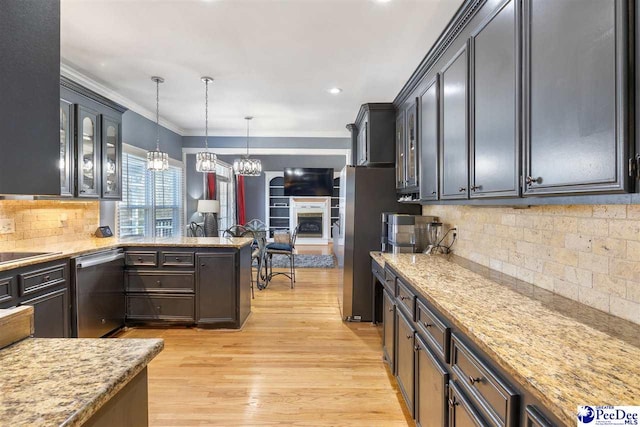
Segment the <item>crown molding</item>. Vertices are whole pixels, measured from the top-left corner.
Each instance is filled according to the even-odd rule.
[[[119,104],[136,113],[154,122],[156,121],[155,112],[151,111],[128,98],[101,84],[67,64],[61,62],[60,69],[60,74],[78,84],[110,100],[115,103]],[[160,117],[160,125],[176,133],[183,137],[186,131],[173,123]]]
[[[307,155],[325,155],[323,156],[336,155],[345,156],[349,160],[351,153],[351,149],[333,149],[311,148],[250,148],[250,155],[292,155],[296,156]],[[213,152],[218,155],[246,155],[246,147],[228,148],[216,148],[210,147],[209,151]],[[202,148],[190,147],[188,148],[182,148],[182,154],[195,154],[204,150]]]
[[[251,134],[251,138],[261,137],[270,138],[338,138],[345,139],[350,137],[349,133],[345,131],[332,131],[304,132],[296,131],[292,132],[280,131],[261,131],[254,132],[252,129]],[[246,138],[246,130],[224,130],[220,131],[209,128],[210,138],[221,137],[239,137]],[[196,129],[189,129],[184,131],[182,136],[197,137],[204,137],[204,129],[200,130]]]

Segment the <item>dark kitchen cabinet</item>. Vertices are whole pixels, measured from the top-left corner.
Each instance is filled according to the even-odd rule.
[[[99,198],[100,144],[100,130],[99,113],[87,107],[79,105],[77,111],[76,160],[77,196],[84,198]]]
[[[627,82],[629,33],[627,13],[629,6],[627,0],[583,0],[578,3],[570,0],[525,0],[523,4],[524,76],[524,195],[577,193],[620,192],[627,190],[626,167],[629,141],[628,126],[629,91]]]
[[[396,377],[399,387],[404,398],[410,413],[413,415],[414,403],[414,383],[415,379],[414,374],[414,335],[415,331],[412,326],[410,321],[406,317],[401,310],[396,310],[396,322],[397,326],[396,343]]]
[[[391,103],[367,103],[362,105],[359,111],[354,125],[348,125],[347,127],[352,133],[355,151],[352,152],[353,165],[377,166],[393,165],[395,158],[393,142],[395,129],[395,106]]]
[[[415,343],[416,356],[415,357],[415,416],[416,424],[421,427],[446,427],[448,422],[447,395],[449,376],[447,369],[440,361],[420,335],[416,334]]]
[[[463,392],[453,380],[449,384],[449,397],[448,401],[449,409],[449,427],[484,427],[488,425],[470,402]]]
[[[395,135],[396,157],[396,188],[403,191],[406,187],[406,164],[405,153],[406,149],[405,138],[405,125],[404,112],[401,110],[396,118]]]
[[[420,170],[419,179],[421,200],[438,200],[438,175],[439,171],[438,167],[439,137],[439,75],[438,75],[428,84],[426,89],[419,99],[419,136]]]
[[[0,4],[0,107],[0,134],[2,138],[2,154],[0,158],[0,194],[35,195],[60,195],[58,180],[60,173],[58,160],[59,152],[55,139],[59,126],[60,27],[60,0],[39,1],[3,0]]]
[[[407,190],[415,191],[418,184],[419,168],[418,130],[417,101],[412,101],[406,106],[404,116],[406,121],[405,128],[405,157],[405,186]]]
[[[440,195],[442,199],[468,199],[468,118],[467,112],[468,50],[465,44],[444,67],[441,72],[441,136],[442,144],[441,148],[440,161],[441,170]]]
[[[525,410],[525,427],[555,427],[555,425],[551,422],[534,406],[528,405]]]
[[[101,149],[101,175],[102,179],[101,188],[101,194],[103,199],[121,199],[122,195],[121,179],[122,175],[121,165],[122,163],[122,154],[121,150],[122,146],[121,135],[121,118],[111,117],[103,114],[101,128],[102,128]]]
[[[60,130],[59,134],[60,140],[59,152],[60,194],[63,196],[73,196],[74,192],[74,130],[74,108],[73,103],[60,99]]]
[[[383,349],[383,356],[390,368],[391,372],[395,374],[395,339],[396,311],[395,298],[385,289],[383,292]]]
[[[471,68],[470,113],[471,130],[470,135],[470,198],[491,197],[518,197],[520,192],[519,177],[519,140],[518,79],[518,37],[516,0],[509,0],[502,3],[499,8],[488,16],[472,34],[470,41]]]
[[[236,257],[234,253],[197,253],[196,258],[196,290],[198,302],[196,309],[196,321],[199,325],[204,324],[233,324],[237,323],[236,308]]]
[[[39,338],[68,338],[70,335],[70,313],[69,290],[65,285],[65,287],[49,292],[39,296],[22,301],[19,305],[31,305],[34,309],[34,337]]]

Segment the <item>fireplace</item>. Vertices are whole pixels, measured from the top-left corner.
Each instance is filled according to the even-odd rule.
[[[298,233],[298,237],[304,237],[323,238],[323,212],[308,212],[304,213],[300,212],[297,215]]]

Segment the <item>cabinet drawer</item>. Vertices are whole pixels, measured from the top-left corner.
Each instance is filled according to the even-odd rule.
[[[161,252],[161,266],[178,267],[190,267],[194,266],[194,253],[190,252]]]
[[[62,264],[26,273],[19,274],[19,288],[21,296],[27,295],[65,283],[66,279],[66,264]]]
[[[125,262],[127,266],[139,266],[158,267],[158,261],[157,252],[153,251],[127,251],[125,254]]]
[[[127,319],[138,320],[143,320],[194,321],[195,303],[193,295],[129,295],[127,298]]]
[[[518,412],[518,396],[512,388],[498,377],[492,369],[483,363],[480,359],[470,348],[463,344],[456,335],[452,333],[451,340],[451,363],[454,379],[468,391],[471,398],[476,402],[479,409],[497,426],[513,426]]]
[[[449,352],[450,328],[421,301],[417,299],[416,304],[416,323],[419,329],[425,337],[441,360],[447,363],[449,362]]]
[[[134,292],[161,292],[184,293],[194,293],[194,272],[177,272],[155,271],[126,271],[126,277],[127,291]]]
[[[389,270],[385,268],[384,273],[384,279],[383,284],[384,286],[391,295],[391,296],[395,297],[396,295],[396,277],[394,273]]]
[[[14,277],[7,277],[5,278],[0,278],[0,303],[4,303],[12,301],[14,298]]]
[[[410,319],[413,320],[415,319],[415,296],[411,290],[400,280],[398,278],[397,283],[397,299],[400,307],[403,307],[409,315]]]

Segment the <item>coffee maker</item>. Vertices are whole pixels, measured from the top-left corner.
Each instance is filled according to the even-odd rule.
[[[427,247],[429,243],[428,236],[428,224],[437,221],[437,217],[427,216],[390,213],[386,212],[382,214],[382,228],[381,249],[383,252],[398,253],[415,253],[423,252]]]

